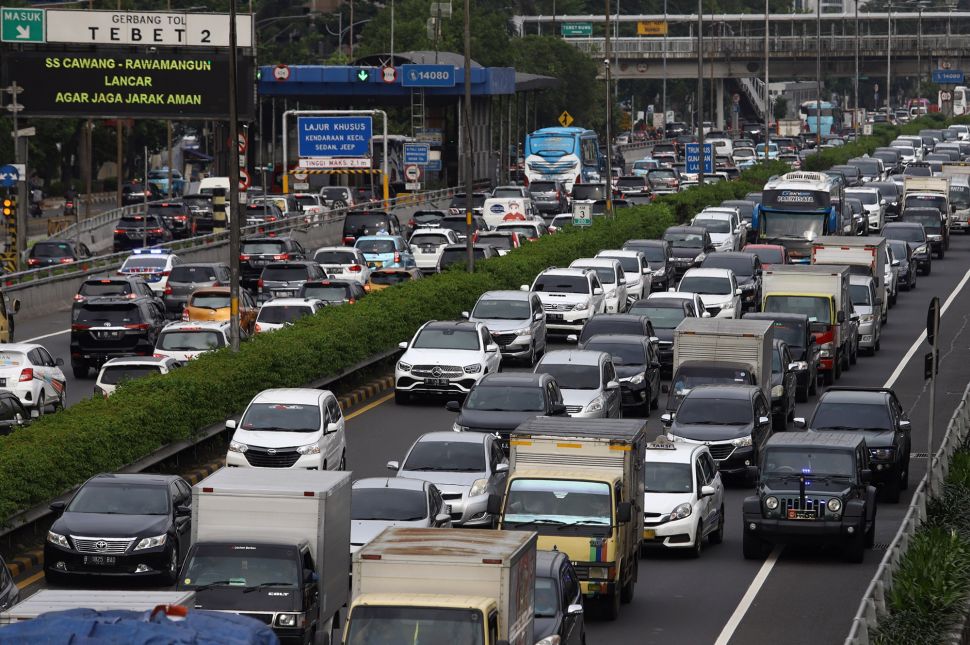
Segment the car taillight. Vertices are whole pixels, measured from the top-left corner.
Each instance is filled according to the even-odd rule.
[[[187,309],[185,308],[184,307],[181,315],[181,319],[184,323],[189,321],[189,314]]]
[[[394,261],[395,263],[399,263],[401,260],[401,258],[400,253],[396,252],[395,251],[394,257]]]
[[[71,325],[71,331],[82,331],[90,329],[91,325],[75,323]]]
[[[259,290],[262,290],[264,287],[264,280],[261,278],[259,278],[258,281],[257,286]]]
[[[25,368],[20,372],[19,382],[24,382],[33,380],[34,375],[33,374],[33,368]]]
[[[59,263],[64,264],[75,262],[73,258],[66,257],[68,258],[61,258],[59,259]]]
[[[344,244],[348,244],[352,245],[355,241],[355,237],[345,236],[343,239]]]
[[[169,277],[171,272],[170,270],[166,271],[163,271],[161,274],[162,277]]]
[[[222,286],[221,282],[219,281],[214,281],[211,286],[213,287],[217,287]]]
[[[173,291],[173,290],[170,286],[166,286],[163,293],[165,294],[163,295],[172,295]]]
[[[362,271],[362,267],[363,266],[356,264],[348,266],[348,270],[351,272],[358,272]]]
[[[413,218],[409,220],[408,225],[411,228],[415,228],[416,224],[415,220]]]
[[[176,215],[174,219],[177,221],[181,221],[184,222],[188,220],[188,217],[184,215]]]
[[[249,255],[240,255],[240,261],[247,261],[250,259]]]
[[[162,229],[160,228],[155,228],[153,229],[149,229],[148,233],[160,234],[162,233]]]
[[[356,301],[356,300],[352,298],[348,300],[349,305],[350,304],[354,304]]]
[[[115,235],[125,234],[125,231],[121,229],[115,229],[114,232]]]
[[[289,258],[288,253],[286,253],[282,254],[274,255],[273,258],[275,260],[288,260]]]
[[[35,266],[40,264],[40,260],[35,258],[29,258],[28,261],[28,266]]]
[[[148,323],[133,323],[131,324],[126,324],[123,326],[127,329],[136,330],[144,330],[146,331],[150,328]]]
[[[163,354],[158,354],[157,353],[153,354],[154,359],[155,358],[165,358],[167,357]]]
[[[273,222],[277,221],[277,218],[274,216],[267,216],[265,219],[266,222]]]
[[[261,325],[258,323],[256,323],[255,326],[255,332],[261,332],[262,330]]]

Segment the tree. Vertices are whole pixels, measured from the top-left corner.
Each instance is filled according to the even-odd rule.
[[[782,95],[775,98],[772,108],[773,115],[775,120],[786,119],[788,115],[788,99]]]

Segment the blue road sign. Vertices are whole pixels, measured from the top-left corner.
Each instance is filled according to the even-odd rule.
[[[297,119],[299,158],[328,157],[369,157],[372,134],[372,118],[368,116],[349,116],[327,117],[308,116]]]
[[[691,174],[699,173],[700,159],[700,149],[698,143],[688,143],[686,147],[685,172]],[[705,143],[704,158],[704,173],[713,173],[714,150],[712,143]]]
[[[439,158],[437,159],[430,159],[427,163],[424,168],[425,172],[441,172],[441,159]]]
[[[448,65],[439,65],[403,64],[401,68],[401,86],[406,87],[454,87],[456,83],[455,67]]]
[[[932,70],[932,82],[937,84],[954,85],[962,84],[964,81],[964,73],[962,70],[942,69]]]
[[[426,143],[404,143],[404,164],[426,165],[429,161],[430,149],[430,145]]]
[[[7,188],[15,186],[19,178],[19,173],[17,168],[12,165],[5,165],[0,168],[0,187]]]

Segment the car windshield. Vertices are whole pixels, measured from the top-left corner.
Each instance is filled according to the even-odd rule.
[[[208,585],[227,587],[257,587],[262,584],[269,584],[275,587],[297,587],[301,579],[298,567],[299,560],[295,546],[280,546],[247,543],[241,546],[230,541],[226,543],[201,543],[195,546],[192,557],[185,566],[183,583],[185,587],[196,588]]]
[[[928,166],[919,166],[911,165],[906,167],[903,173],[904,176],[908,176],[927,177],[932,176],[932,169]]]
[[[405,271],[376,271],[371,274],[370,278],[370,282],[377,285],[395,285],[412,279],[413,275]]]
[[[770,294],[765,299],[764,311],[775,313],[794,313],[807,315],[810,322],[831,323],[830,308],[830,301],[824,297],[802,296],[785,296]]]
[[[515,188],[496,188],[493,192],[491,196],[493,198],[522,198],[522,193],[521,189]]]
[[[195,294],[191,297],[190,304],[191,307],[210,309],[221,309],[230,307],[230,293],[203,293],[201,294]]]
[[[415,606],[359,605],[354,607],[353,619],[348,623],[345,645],[399,645],[403,643],[432,644],[453,643],[465,645],[483,645],[484,634],[481,610],[477,609],[444,608]],[[526,600],[520,598],[514,601],[520,606],[527,607]],[[402,635],[407,635],[403,642]]]
[[[769,446],[763,459],[763,477],[786,475],[833,475],[854,476],[854,461],[852,452],[828,450],[819,450],[806,447],[773,447]]]
[[[592,339],[583,345],[583,349],[605,352],[611,355],[613,359],[614,365],[645,365],[647,361],[646,351],[641,343],[631,343],[627,342],[623,343],[612,341],[605,339],[598,339],[594,336]]]
[[[269,324],[288,324],[293,323],[302,318],[311,315],[313,311],[312,307],[308,305],[275,305],[267,304],[260,308],[257,318],[257,322],[261,322]]]
[[[479,236],[478,242],[484,244],[493,246],[499,249],[508,250],[513,249],[513,242],[511,234],[497,233],[488,233]]]
[[[573,186],[573,199],[583,201],[606,199],[606,192],[605,185],[601,184],[578,184]]]
[[[269,241],[260,241],[258,242],[243,242],[241,249],[241,255],[280,255],[285,253],[285,245],[283,242]]]
[[[351,290],[349,285],[332,284],[328,285],[318,284],[305,284],[301,290],[300,297],[307,298],[318,299],[330,302],[342,302],[351,298],[352,296]]]
[[[138,307],[134,305],[120,304],[116,305],[86,305],[81,307],[75,322],[91,326],[118,326],[141,322],[141,316]]]
[[[613,268],[611,267],[591,266],[593,267],[584,267],[594,270],[602,284],[615,284],[617,280],[616,274]],[[579,268],[585,268],[581,265],[574,265]]]
[[[309,268],[300,264],[296,266],[268,266],[264,268],[261,276],[261,280],[270,281],[290,282],[297,281],[306,281],[308,278]]]
[[[440,268],[443,269],[456,264],[464,264],[467,259],[467,249],[463,247],[459,248],[451,247],[453,248],[447,248],[443,251],[439,261]],[[473,248],[473,255],[476,260],[480,260],[485,258],[485,250],[477,246]]]
[[[688,424],[745,425],[752,423],[753,417],[752,407],[748,399],[724,398],[716,398],[687,395],[676,412],[676,422],[681,425]]]
[[[625,273],[632,274],[635,276],[641,272],[641,268],[640,259],[632,256],[614,256],[606,254],[601,254],[596,257],[612,259],[616,259],[620,264]]]
[[[558,293],[571,293],[588,294],[590,291],[589,280],[584,276],[547,274],[539,277],[535,282],[531,291],[541,292]]]
[[[65,243],[39,242],[31,248],[31,257],[52,257],[56,258],[69,257],[73,257],[73,252],[70,246]]]
[[[571,363],[564,363],[542,362],[536,367],[536,372],[549,374],[555,378],[562,390],[595,390],[601,386],[600,369],[598,365],[586,365]]]
[[[402,467],[404,471],[476,472],[484,472],[486,468],[485,461],[485,451],[482,443],[474,442],[450,441],[429,441],[416,441]]]
[[[644,492],[649,493],[693,493],[693,482],[691,466],[687,463],[653,462],[647,461],[644,465]]]
[[[639,246],[634,249],[640,251],[649,262],[655,262],[653,263],[664,262],[666,259],[666,254],[664,248],[659,245],[650,245],[646,246]]]
[[[870,160],[854,159],[847,162],[852,166],[859,168],[864,176],[878,176],[880,170],[878,161]]]
[[[784,250],[780,247],[776,248],[772,247],[760,247],[762,248],[750,249],[750,251],[756,254],[762,263],[773,264],[784,264]]]
[[[305,210],[308,208],[314,208],[319,206],[319,202],[317,196],[305,195],[300,195],[293,198],[296,203],[301,209]]]
[[[217,277],[214,267],[206,267],[186,265],[173,267],[169,277],[169,283],[200,283],[216,281]]]
[[[540,412],[545,409],[543,393],[541,387],[527,386],[508,386],[489,385],[474,387],[469,394],[464,404],[464,409],[486,411],[533,411]]]
[[[83,283],[78,293],[83,296],[92,297],[104,296],[127,295],[132,293],[131,285],[126,281],[96,280]]]
[[[843,429],[858,429],[891,430],[893,425],[887,404],[871,404],[836,402],[828,402],[824,400],[817,405],[810,427],[815,430],[824,429],[838,430]]]
[[[692,225],[703,227],[711,233],[720,234],[726,234],[731,233],[731,222],[725,219],[703,218],[698,217],[692,221]]]
[[[924,230],[922,226],[894,226],[888,225],[883,228],[882,236],[886,238],[918,243],[925,242],[926,239]]]
[[[480,349],[480,337],[477,329],[469,328],[464,329],[458,328],[440,328],[430,327],[422,330],[414,340],[411,348],[420,349],[464,350],[475,351]]]
[[[161,373],[159,365],[117,365],[115,366],[105,366],[102,370],[99,380],[100,384],[116,385],[124,381],[129,381],[138,379],[148,375]],[[0,356],[0,365],[3,364],[2,356]]]
[[[848,190],[845,197],[857,199],[864,204],[873,205],[878,203],[880,195],[874,191],[856,191]]]
[[[223,334],[214,330],[174,330],[172,331],[164,331],[160,334],[157,344],[157,349],[173,351],[206,351],[225,346],[225,339]]]
[[[428,518],[428,501],[426,491],[395,488],[390,486],[379,487],[353,488],[351,494],[351,520],[416,521]]]
[[[853,305],[868,306],[872,306],[871,295],[868,285],[854,284],[850,284],[849,290],[851,301]]]
[[[262,431],[300,432],[315,432],[321,430],[321,416],[319,407],[315,405],[284,403],[253,403],[246,411],[239,425],[243,430]]]
[[[663,307],[653,306],[646,303],[642,304],[635,303],[631,308],[629,313],[634,314],[648,316],[655,329],[674,329],[686,316],[684,309],[681,307]]]
[[[542,235],[537,226],[524,224],[501,224],[495,229],[501,231],[505,231],[518,233],[520,237],[529,238],[535,238]]]
[[[678,288],[679,291],[701,294],[716,295],[724,295],[732,293],[730,279],[718,277],[706,276],[687,275],[681,281]]]
[[[719,367],[715,365],[706,365],[702,367],[686,367],[679,369],[671,388],[675,395],[683,395],[692,389],[700,385],[727,384],[737,383],[742,384],[750,384],[754,382],[754,378],[749,370],[726,367]]]
[[[530,305],[528,301],[522,300],[508,300],[492,299],[480,299],[472,312],[472,317],[483,320],[527,320],[530,316]]]
[[[899,240],[891,239],[886,242],[892,250],[894,257],[899,260],[903,269],[908,269],[907,261],[908,251],[908,245],[905,241]]]
[[[318,251],[314,256],[314,261],[322,265],[350,265],[357,264],[357,255],[352,251]]]
[[[671,243],[674,248],[703,248],[704,244],[704,236],[696,233],[664,232],[663,239]]]
[[[537,479],[516,478],[511,481],[506,501],[503,523],[510,524],[530,523],[539,520],[549,520],[555,523],[572,524],[611,524],[612,510],[610,487],[609,483],[573,480]]]
[[[388,231],[388,216],[381,213],[348,213],[345,218],[344,223],[344,235],[359,235],[374,234],[380,231]]]
[[[88,481],[77,493],[67,506],[64,512],[130,515],[167,515],[169,511],[169,496],[167,484],[149,485],[116,481],[109,483],[92,482]]]
[[[722,254],[716,253],[707,257],[703,264],[703,268],[719,268],[732,270],[736,276],[748,277],[754,275],[754,265],[750,257],[725,256]]]
[[[642,177],[621,177],[617,182],[617,186],[620,187],[642,189],[646,187],[646,183]]]

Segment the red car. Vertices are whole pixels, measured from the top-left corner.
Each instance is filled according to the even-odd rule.
[[[759,259],[763,268],[767,268],[772,265],[785,264],[791,264],[790,258],[787,250],[783,245],[765,244],[748,244],[742,248],[744,252],[754,253]]]

